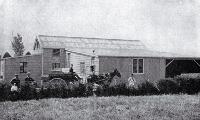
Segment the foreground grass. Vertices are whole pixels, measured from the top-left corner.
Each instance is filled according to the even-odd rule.
[[[98,120],[104,119],[123,120],[131,119],[135,120],[139,119],[144,120],[142,119],[148,120],[155,119],[159,120],[172,119],[183,119],[187,120],[192,119],[200,119],[200,96],[198,95],[193,96],[187,95],[164,95],[162,96],[136,96],[128,97],[124,96],[112,97],[101,97],[93,98],[95,97],[83,98],[76,98],[62,99],[56,98],[36,100],[11,102],[9,101],[0,103],[0,119],[4,120],[8,119],[8,120],[12,119],[35,120],[52,120],[56,119],[61,120],[71,119],[76,120],[89,120],[87,119]]]

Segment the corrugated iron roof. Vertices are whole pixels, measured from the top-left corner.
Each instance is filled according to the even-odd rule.
[[[146,49],[145,45],[140,41],[138,40],[130,40],[112,39],[94,38],[90,38],[74,37],[56,36],[51,36],[39,35],[39,39],[43,48],[68,48],[66,49],[75,48],[80,48],[97,49]]]
[[[174,58],[189,59],[197,58],[200,59],[200,57],[187,55],[183,55],[174,53],[162,52],[153,51],[145,49],[139,49],[123,50],[115,50],[95,49],[95,54],[93,54],[93,50],[91,49],[69,49],[66,51],[73,52],[85,55],[94,56],[104,56],[121,57],[146,57],[163,58],[167,58],[172,59]]]
[[[65,50],[85,55],[94,56],[92,55],[99,56],[104,56],[133,57],[152,57],[171,58],[200,58],[200,57],[188,55],[175,54],[175,53],[162,52],[152,51],[146,48],[146,46],[139,40],[131,40],[113,39],[93,38],[74,37],[58,36],[53,36],[39,35],[39,39],[42,48],[65,48]],[[92,52],[95,51],[95,53]]]

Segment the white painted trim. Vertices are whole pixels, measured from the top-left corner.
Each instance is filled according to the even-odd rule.
[[[200,68],[200,65],[197,61],[193,59],[193,60]]]
[[[44,62],[43,64],[44,60],[44,49],[42,49],[42,76],[44,76]]]
[[[174,60],[173,58],[166,66],[165,68],[167,68]]]

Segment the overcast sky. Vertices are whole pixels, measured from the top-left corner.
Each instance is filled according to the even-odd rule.
[[[148,48],[159,51],[171,52],[185,54],[200,55],[200,42],[199,38],[200,28],[200,2],[197,0],[56,0],[0,0],[0,51],[10,51],[11,47],[10,42],[12,39],[12,32],[15,36],[18,32],[22,35],[26,50],[32,49],[35,37],[40,34],[45,35],[58,35],[67,36],[90,37],[110,38],[131,39],[143,40],[142,41]]]

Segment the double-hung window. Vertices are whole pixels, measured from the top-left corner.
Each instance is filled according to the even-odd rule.
[[[27,71],[27,64],[29,63],[25,62],[20,62],[20,73],[26,73]]]
[[[85,62],[80,62],[80,73],[85,74],[86,73],[85,66]]]
[[[60,63],[52,63],[52,70],[56,70],[54,69],[60,68]]]
[[[138,58],[134,58],[132,62],[133,62],[132,71],[133,73],[137,73],[141,74],[144,73],[144,59]]]

